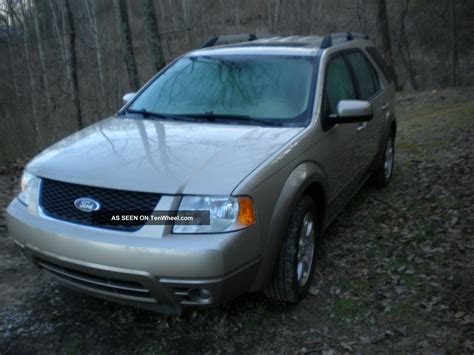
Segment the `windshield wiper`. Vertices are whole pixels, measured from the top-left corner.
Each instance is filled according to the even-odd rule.
[[[193,122],[197,121],[192,117],[189,117],[181,115],[166,114],[158,113],[146,110],[145,108],[138,110],[132,109],[128,109],[125,111],[126,113],[139,114],[141,115],[145,118],[152,117],[171,120],[177,120],[184,121]]]
[[[199,113],[191,114],[187,113],[179,116],[182,116],[205,119],[210,122],[215,122],[216,120],[220,120],[225,121],[223,120],[235,121],[246,122],[265,125],[278,126],[282,126],[282,123],[264,119],[255,118],[248,115],[228,114],[217,114],[211,111],[212,112]]]

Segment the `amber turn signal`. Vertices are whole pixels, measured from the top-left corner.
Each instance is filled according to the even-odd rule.
[[[247,197],[239,197],[239,206],[240,204],[239,214],[237,218],[238,222],[245,226],[250,226],[256,223],[256,217],[253,202],[251,198]]]

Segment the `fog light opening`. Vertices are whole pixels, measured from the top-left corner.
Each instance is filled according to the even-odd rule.
[[[199,297],[204,301],[208,302],[211,298],[211,291],[205,288],[200,288],[198,292]]]
[[[213,298],[212,293],[209,289],[204,288],[201,288],[197,289],[193,289],[189,295],[191,300],[195,302],[203,304],[207,304],[211,303]]]

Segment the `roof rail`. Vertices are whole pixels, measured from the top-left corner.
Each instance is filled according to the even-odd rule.
[[[369,37],[366,33],[350,32],[341,32],[337,33],[332,33],[325,36],[324,36],[323,40],[321,44],[321,49],[329,48],[330,47],[334,44],[347,42],[353,40],[354,38],[358,38],[369,39]]]
[[[201,45],[199,48],[206,48],[218,46],[223,45],[254,41],[255,40],[275,37],[276,38],[282,37],[277,35],[263,34],[233,34],[229,35],[224,35],[215,37],[210,39]],[[368,35],[364,33],[350,32],[340,32],[338,33],[332,33],[327,35],[323,37],[320,47],[322,49],[328,48],[333,45],[342,43],[350,41],[357,38],[369,39]]]
[[[254,41],[254,40],[259,39],[274,37],[274,35],[247,34],[234,34],[232,35],[227,35],[219,36],[212,38],[204,43],[198,48],[205,48],[222,45],[229,44]]]

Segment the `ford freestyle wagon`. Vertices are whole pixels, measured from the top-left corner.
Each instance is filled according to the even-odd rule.
[[[392,177],[396,128],[394,105],[394,86],[374,45],[365,34],[339,33],[325,36],[223,36],[209,41],[201,48],[182,55],[161,71],[136,93],[124,95],[125,105],[113,116],[90,126],[49,147],[28,163],[21,179],[21,191],[8,207],[7,220],[10,235],[34,264],[65,285],[98,297],[168,313],[180,313],[183,308],[216,305],[249,291],[264,291],[270,298],[294,304],[305,297],[312,282],[317,239],[362,185],[369,179],[378,186],[386,186]]]

